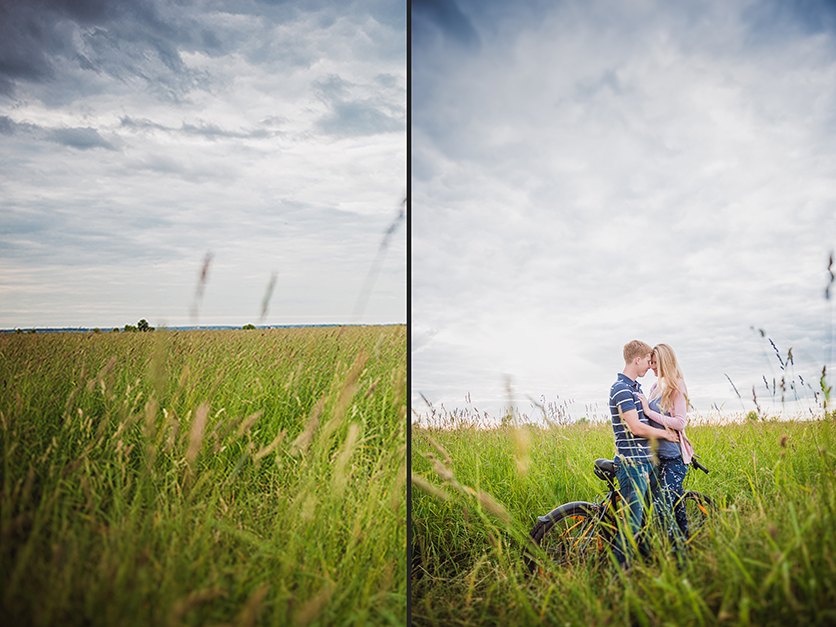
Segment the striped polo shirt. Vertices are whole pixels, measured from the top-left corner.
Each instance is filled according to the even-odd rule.
[[[642,392],[638,382],[631,379],[620,372],[617,380],[610,389],[609,403],[615,439],[616,451],[618,455],[639,462],[645,462],[652,461],[649,443],[647,439],[634,436],[625,422],[621,419],[620,414],[633,409],[637,410],[639,421],[648,425],[648,420],[644,413],[643,408],[637,394]]]

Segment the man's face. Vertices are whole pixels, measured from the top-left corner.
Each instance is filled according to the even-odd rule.
[[[643,377],[651,366],[651,355],[650,353],[638,360],[638,376]]]
[[[653,372],[656,377],[658,378],[658,372],[657,359],[655,354],[651,354],[650,368]]]

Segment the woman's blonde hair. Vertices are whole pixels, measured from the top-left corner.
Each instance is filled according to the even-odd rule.
[[[684,378],[674,352],[670,346],[662,343],[657,345],[652,349],[652,353],[656,358],[658,372],[659,386],[661,390],[661,394],[660,405],[664,411],[669,413],[673,411],[674,404],[673,400],[677,392],[682,393],[686,400],[686,409],[689,404],[687,394],[685,389],[679,390],[681,380],[684,387]]]

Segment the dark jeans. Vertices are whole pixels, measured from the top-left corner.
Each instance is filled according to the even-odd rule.
[[[618,563],[622,566],[626,565],[632,553],[630,542],[625,536],[626,530],[638,541],[637,537],[641,528],[646,495],[654,469],[653,462],[635,462],[618,456],[615,460],[616,472],[622,504],[626,511],[626,528],[620,531],[614,547],[614,555]]]
[[[658,489],[652,490],[655,511],[662,526],[676,551],[681,550],[689,537],[687,516],[684,502],[682,501],[683,489],[683,483],[688,469],[681,456],[673,457],[663,457],[659,456],[659,464],[655,468],[655,475],[653,483],[658,484]]]

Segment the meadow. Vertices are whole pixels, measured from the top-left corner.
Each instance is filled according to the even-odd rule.
[[[522,557],[536,517],[567,501],[596,501],[607,485],[592,473],[595,458],[613,458],[612,426],[602,421],[569,422],[542,427],[510,420],[490,422],[462,413],[443,424],[412,423],[412,526],[411,613],[413,625],[647,625],[836,625],[836,427],[832,413],[813,419],[782,420],[741,416],[729,421],[691,420],[687,432],[709,475],[690,469],[685,487],[709,495],[719,506],[695,543],[681,572],[674,557],[657,542],[649,560],[638,560],[626,575],[606,561],[560,567],[543,560],[541,569],[531,576]]]
[[[0,623],[7,625],[404,625],[406,618],[406,328],[401,326],[129,333],[3,334],[0,338],[0,582]]]

